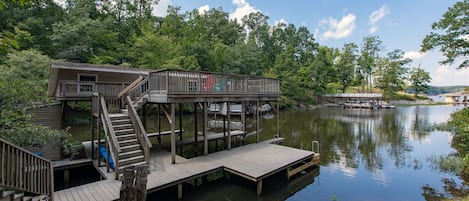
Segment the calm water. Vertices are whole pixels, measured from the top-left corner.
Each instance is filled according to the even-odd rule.
[[[333,108],[324,108],[304,111],[296,110],[282,111],[280,117],[281,136],[285,138],[284,145],[311,150],[311,141],[316,140],[320,142],[321,168],[306,173],[288,181],[284,180],[284,175],[275,176],[264,182],[264,195],[259,197],[255,196],[255,187],[252,182],[247,182],[239,178],[234,178],[230,181],[221,180],[196,187],[184,187],[184,200],[289,200],[293,201],[318,200],[438,200],[442,197],[450,197],[459,193],[466,188],[462,181],[455,175],[440,172],[428,159],[432,156],[448,155],[454,151],[450,146],[451,135],[447,132],[429,131],[425,129],[428,125],[444,122],[448,120],[450,113],[461,107],[445,106],[419,106],[399,107],[395,110],[382,110],[378,111],[360,110],[345,110]],[[264,140],[270,138],[275,134],[276,117],[268,119],[262,119],[261,125],[263,129],[261,136]],[[189,116],[184,122],[184,130],[193,133]],[[161,197],[149,195],[149,200],[161,200]],[[154,120],[149,120],[149,128],[154,127]],[[176,192],[170,192],[170,197],[175,198]]]

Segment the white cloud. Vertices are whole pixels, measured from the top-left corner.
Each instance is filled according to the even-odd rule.
[[[408,59],[412,59],[413,60],[422,58],[425,54],[425,53],[417,51],[408,51],[404,53],[403,57]]]
[[[327,30],[323,33],[321,34],[322,38],[326,40],[330,38],[337,39],[345,38],[346,37],[352,34],[356,27],[355,20],[356,20],[356,16],[352,14],[349,14],[345,16],[339,21],[333,18],[323,19],[319,24],[320,28],[321,27],[327,26]]]
[[[237,19],[239,23],[243,17],[250,14],[251,13],[259,12],[259,10],[253,7],[245,0],[232,0],[232,2],[236,7],[235,11],[229,15],[230,19],[233,19],[231,20]]]
[[[167,10],[169,5],[171,5],[171,0],[159,0],[159,2],[154,6],[152,14],[155,16],[161,17],[165,17],[167,14]]]
[[[435,72],[430,72],[432,78],[431,85],[441,86],[458,85],[468,85],[469,83],[467,79],[469,76],[469,68],[457,70],[455,66],[440,65],[436,70]]]
[[[389,14],[390,14],[390,12],[389,8],[385,5],[384,5],[378,9],[372,12],[369,17],[369,24],[371,25],[370,32],[371,33],[375,33],[378,29],[376,25],[376,23],[383,19],[383,18]]]
[[[198,10],[199,14],[204,14],[209,11],[210,8],[209,5],[205,5],[198,8]]]
[[[281,18],[281,19],[275,22],[274,25],[278,26],[279,24],[283,24],[288,25],[289,24],[288,21],[284,20],[286,19]]]

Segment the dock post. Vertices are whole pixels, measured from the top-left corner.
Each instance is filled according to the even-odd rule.
[[[171,129],[171,156],[172,164],[175,164],[176,162],[175,157],[176,159],[176,144],[175,127],[175,105],[173,102],[171,105],[171,121],[170,125]]]
[[[277,113],[276,124],[276,137],[280,137],[280,133],[279,135],[280,131],[279,118],[280,111],[279,113],[279,101],[277,101],[276,108]]]
[[[194,120],[194,153],[196,157],[198,154],[198,141],[197,143],[198,135],[198,120],[197,115],[198,117],[197,110],[197,103],[193,103]]]
[[[161,142],[161,115],[160,117],[161,113],[160,114],[161,110],[161,106],[162,105],[158,104],[157,113],[157,122],[158,120],[157,125],[158,135],[157,139],[160,144]]]
[[[231,127],[230,123],[231,125],[230,115],[231,111],[230,113],[230,102],[227,102],[227,129],[228,133],[227,140],[227,149],[230,150],[231,148]]]
[[[182,198],[182,190],[183,184],[181,183],[182,184],[178,184],[177,189],[178,187],[178,195],[177,195],[179,200],[183,199]]]
[[[181,102],[179,105],[179,140],[181,141],[183,138],[183,131],[182,133],[183,123],[182,119],[183,111],[183,105]],[[183,152],[183,147],[181,144],[179,147],[179,152],[182,156]]]
[[[259,107],[260,103],[259,105],[259,100],[256,100],[256,142],[259,142],[260,141],[259,128],[260,130],[259,121],[260,118],[259,117],[260,113],[259,115],[259,110],[260,108]]]
[[[204,144],[204,155],[208,155],[208,138],[207,134],[208,124],[208,106],[207,102],[204,102],[203,105],[203,111],[204,109],[203,116],[203,126]]]
[[[262,193],[262,180],[259,180],[257,183],[257,195],[261,195]]]

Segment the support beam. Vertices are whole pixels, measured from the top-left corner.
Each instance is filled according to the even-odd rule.
[[[160,117],[161,113],[161,108],[160,104],[158,104],[157,115],[157,122],[158,120],[157,125],[158,133],[158,137],[157,139],[160,144],[161,142],[161,115]]]
[[[279,116],[280,113],[279,108],[279,101],[277,101],[276,106],[277,115],[275,116],[277,116],[276,121],[276,137],[280,137],[280,133],[279,135],[280,131],[279,118],[280,114]]]
[[[241,103],[241,120],[242,126],[241,130],[244,131],[246,131],[246,127],[245,122],[246,124],[246,103],[247,102],[243,101]]]
[[[197,109],[197,103],[193,103],[194,120],[194,153],[196,157],[198,154],[198,141],[197,143],[198,135],[198,120],[197,116],[198,118]]]
[[[183,111],[183,104],[179,104],[179,116],[178,114],[179,120],[178,118],[179,122],[179,130],[182,132],[179,132],[179,140],[181,141],[183,137],[182,134],[183,134],[182,130],[183,132],[183,123],[182,119]],[[179,148],[179,152],[182,156],[183,152],[183,148],[182,144]]]
[[[230,113],[231,115],[230,108],[230,104],[232,103],[228,102],[227,103],[227,129],[228,133],[227,140],[227,149],[230,150],[231,148],[231,126],[230,123],[231,125]]]
[[[203,116],[203,126],[204,144],[204,155],[208,155],[208,104],[209,103],[205,102],[203,104],[203,111],[204,109]]]
[[[259,100],[256,100],[256,142],[259,142],[260,140],[260,136],[259,132],[260,128],[260,121],[259,123],[260,117],[259,119],[260,113],[260,107]]]
[[[259,180],[257,183],[257,195],[261,195],[262,193],[262,180]]]
[[[176,142],[175,125],[175,105],[173,102],[171,105],[171,120],[170,124],[171,130],[171,158],[172,164],[175,164],[176,162]]]
[[[183,184],[179,184],[177,185],[178,191],[178,199],[181,200],[183,195],[182,196],[183,191],[182,193],[183,188],[182,190]]]

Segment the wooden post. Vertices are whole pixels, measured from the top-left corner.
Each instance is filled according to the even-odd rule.
[[[95,158],[95,154],[94,149],[95,151],[94,142],[96,133],[95,132],[97,122],[96,121],[95,115],[92,114],[91,117],[91,134],[92,132],[91,139],[91,159],[94,159]]]
[[[227,129],[228,133],[227,140],[227,149],[230,150],[231,148],[231,127],[230,123],[231,125],[230,115],[231,111],[230,113],[230,104],[232,103],[228,102],[227,103]]]
[[[161,142],[161,115],[160,117],[161,113],[160,114],[161,110],[161,106],[159,103],[158,105],[157,118],[158,122],[157,125],[158,133],[158,137],[157,139],[160,144]]]
[[[122,182],[120,190],[120,196],[119,200],[124,201],[130,201],[134,199],[134,190],[133,192],[135,174],[133,166],[132,167],[128,167],[124,169],[123,179]]]
[[[262,193],[262,180],[259,180],[257,183],[257,195],[261,195]]]
[[[182,192],[183,194],[182,190],[183,184],[181,183],[182,184],[178,184],[177,189],[178,187],[178,199],[181,200],[182,198]]]
[[[175,127],[175,105],[173,102],[171,105],[171,121],[170,125],[171,129],[171,158],[172,164],[175,164],[176,162],[175,157],[176,159],[176,144]]]
[[[279,101],[277,101],[276,107],[277,113],[277,117],[276,121],[277,120],[276,124],[276,128],[277,132],[276,133],[276,137],[280,137],[280,133],[279,135],[280,131],[279,118],[280,111],[279,113]]]
[[[260,103],[259,105],[259,100],[256,100],[256,142],[259,142],[260,141],[260,137],[259,132],[260,129],[259,118],[260,120],[259,115],[259,109]]]
[[[208,106],[207,102],[204,102],[203,105],[203,111],[204,109],[203,116],[203,126],[204,144],[204,155],[208,155],[208,132],[207,134],[208,126]]]
[[[246,131],[245,120],[246,122],[246,116],[245,103],[243,100],[241,103],[241,120],[242,126],[241,130],[244,131]]]
[[[182,134],[183,134],[182,129],[183,131],[183,123],[182,119],[183,111],[183,104],[180,103],[179,106],[179,120],[178,118],[179,122],[179,140],[181,141],[183,137]],[[184,146],[180,145],[179,150],[179,151],[182,156],[183,152],[183,147]]]
[[[140,165],[135,167],[136,172],[135,173],[135,185],[134,190],[135,188],[134,196],[135,194],[135,199],[133,200],[140,201],[144,201],[146,200],[147,192],[147,176],[149,173],[149,166],[147,165]]]
[[[198,122],[197,115],[198,117],[197,110],[197,103],[195,103],[193,104],[194,120],[194,153],[196,157],[198,154],[198,141],[197,143],[198,137]]]
[[[147,116],[148,110],[147,106],[148,106],[146,103],[144,106],[143,104],[142,111],[142,116],[143,126],[146,130],[147,126]],[[128,105],[128,107],[134,107],[129,105]]]

